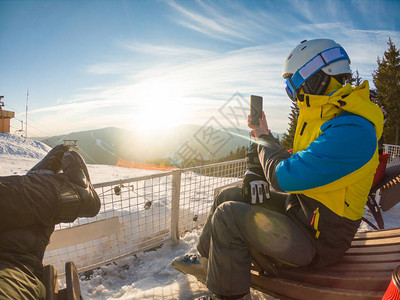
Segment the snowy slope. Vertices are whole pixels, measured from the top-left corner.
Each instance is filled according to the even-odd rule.
[[[48,146],[40,142],[34,141],[6,133],[4,134],[0,134],[0,156],[5,157],[10,156],[8,157],[30,158],[39,159],[45,155],[51,148]]]
[[[81,286],[84,299],[182,299],[187,300],[196,298],[207,293],[207,289],[193,277],[184,275],[170,267],[171,260],[176,256],[195,252],[197,242],[200,231],[196,230],[188,234],[176,245],[169,241],[159,249],[123,259],[114,264],[104,266],[92,272],[81,275]],[[40,142],[32,141],[6,134],[0,134],[0,176],[17,175],[23,175],[51,149]],[[154,171],[121,168],[116,166],[96,165],[87,165],[93,183],[97,183],[135,177],[154,173]],[[386,228],[398,227],[398,216],[400,212],[400,205],[396,205],[393,209],[383,214]],[[253,299],[274,299],[256,291],[252,291]],[[365,230],[369,229],[367,225],[363,223],[360,230]],[[367,212],[366,217],[371,219]]]
[[[46,145],[42,143],[23,138],[8,134],[0,134],[0,175],[16,175],[25,174],[27,170],[34,166],[51,148]]]

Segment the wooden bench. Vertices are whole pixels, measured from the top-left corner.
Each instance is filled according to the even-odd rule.
[[[46,300],[78,300],[82,299],[81,294],[79,278],[77,270],[75,264],[70,261],[65,264],[66,288],[58,290],[57,276],[57,272],[53,265],[45,265],[44,272],[43,283],[46,289]]]
[[[267,262],[259,255],[254,255],[254,266],[251,276],[251,287],[279,299],[294,299],[355,300],[374,300],[381,299],[390,283],[393,270],[400,264],[400,229],[387,229],[389,230],[370,231],[357,233],[350,248],[340,262],[332,266],[320,269],[298,268],[278,270],[278,276],[267,276],[263,270],[268,268]]]

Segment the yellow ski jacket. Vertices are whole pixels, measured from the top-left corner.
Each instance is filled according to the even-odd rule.
[[[273,137],[265,135],[261,136],[262,145],[258,148],[260,161],[267,179],[274,188],[290,194],[287,203],[288,214],[303,225],[314,238],[318,254],[314,264],[320,266],[332,263],[342,256],[349,246],[360,224],[367,198],[378,163],[378,153],[377,142],[383,132],[383,115],[379,107],[369,100],[369,84],[365,80],[362,85],[352,88],[349,83],[329,95],[299,95],[297,101],[300,111],[294,141],[293,155],[289,156],[282,147],[272,143]]]

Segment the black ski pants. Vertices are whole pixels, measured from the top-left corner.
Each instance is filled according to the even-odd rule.
[[[199,240],[197,248],[201,256],[208,258],[207,287],[215,294],[226,296],[246,294],[250,288],[250,274],[251,262],[250,247],[274,259],[291,265],[300,266],[308,265],[312,260],[316,252],[310,237],[291,219],[285,215],[284,204],[287,195],[271,191],[271,198],[262,204],[255,205],[244,203],[240,185],[222,190],[216,197]]]

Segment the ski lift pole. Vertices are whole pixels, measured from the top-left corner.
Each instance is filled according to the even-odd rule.
[[[25,138],[27,138],[28,126],[28,103],[29,93],[29,89],[27,89],[27,93],[26,106],[26,115],[25,126],[26,124],[25,128],[26,126],[25,133]]]

